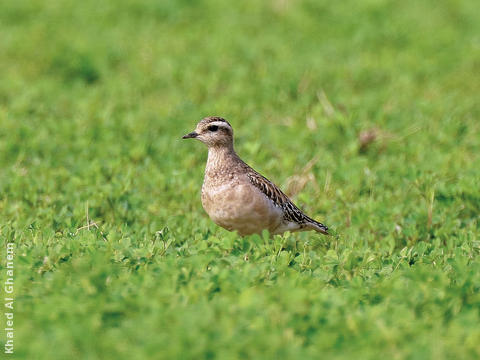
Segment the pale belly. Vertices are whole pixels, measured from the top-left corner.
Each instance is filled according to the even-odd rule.
[[[261,233],[265,228],[272,233],[277,229],[282,220],[282,211],[256,189],[247,185],[236,184],[232,185],[228,185],[222,185],[211,188],[207,191],[204,186],[202,190],[202,204],[205,210],[213,221],[218,225],[230,231],[237,231],[241,235],[247,235],[255,233]]]

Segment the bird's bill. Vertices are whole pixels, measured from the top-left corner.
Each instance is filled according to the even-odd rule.
[[[198,136],[198,132],[197,134],[194,130],[193,132],[191,132],[183,136],[182,139],[196,138]]]

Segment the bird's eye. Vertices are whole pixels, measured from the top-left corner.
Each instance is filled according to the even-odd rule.
[[[208,129],[210,131],[214,132],[218,130],[218,126],[216,125],[211,125],[213,126],[209,126]]]

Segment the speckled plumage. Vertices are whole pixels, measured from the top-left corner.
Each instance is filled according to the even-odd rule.
[[[234,150],[233,143],[233,130],[231,126],[225,119],[218,117],[207,117],[199,122],[194,132],[187,134],[182,138],[196,138],[206,144],[208,148],[208,155],[202,192],[202,205],[212,220],[218,225],[230,231],[236,231],[241,235],[247,235],[262,232],[265,228],[272,234],[281,234],[287,231],[298,231],[313,230],[327,235],[327,227],[304,214],[277,186],[261,175],[241,160]]]

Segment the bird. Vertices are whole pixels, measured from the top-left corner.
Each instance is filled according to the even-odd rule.
[[[280,235],[288,231],[292,232],[313,230],[324,235],[328,235],[328,227],[306,215],[272,182],[244,162],[237,154],[234,149],[233,129],[229,122],[220,116],[210,116],[202,119],[196,126],[195,130],[183,136],[182,139],[197,139],[206,145],[208,149],[208,154],[201,194],[202,206],[213,222],[219,226],[229,231],[235,231],[242,236],[262,233],[265,229],[272,235]]]

